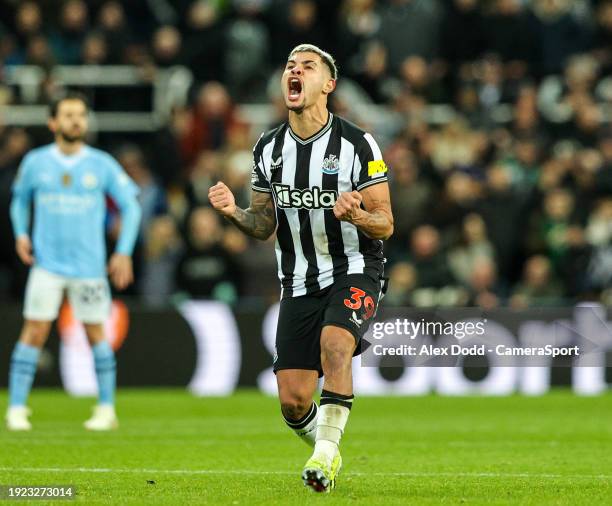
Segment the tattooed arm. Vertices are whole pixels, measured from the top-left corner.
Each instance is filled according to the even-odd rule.
[[[334,214],[338,219],[352,223],[370,238],[386,240],[393,234],[394,222],[391,206],[388,183],[382,181],[381,183],[366,187],[360,192],[356,191],[341,193],[336,202],[334,209]],[[364,208],[360,207],[362,203]]]
[[[234,196],[229,188],[223,182],[219,182],[209,189],[209,199],[212,205],[219,213],[227,218],[246,234],[250,236],[262,240],[267,240],[276,228],[276,220],[273,200],[271,194],[252,190],[250,207],[246,209],[242,209],[236,206]]]

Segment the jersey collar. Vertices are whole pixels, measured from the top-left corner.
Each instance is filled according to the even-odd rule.
[[[299,143],[303,145],[310,143],[315,141],[324,135],[331,127],[333,118],[333,115],[330,111],[328,114],[328,121],[324,127],[316,133],[306,139],[302,139],[296,134],[293,131],[288,123],[288,127],[289,133],[294,140]]]
[[[57,144],[53,144],[51,151],[52,154],[62,165],[70,167],[73,166],[83,159],[86,155],[88,150],[87,146],[84,145],[78,152],[71,155],[67,155],[61,152]]]

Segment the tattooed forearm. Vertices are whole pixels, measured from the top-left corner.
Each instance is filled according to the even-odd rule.
[[[270,194],[254,191],[252,195],[250,207],[246,209],[237,208],[235,213],[228,219],[238,227],[241,231],[250,236],[262,240],[266,240],[274,231],[276,227],[276,220],[273,201]]]
[[[373,199],[367,203],[371,211],[362,210],[350,221],[356,226],[366,235],[371,238],[385,240],[389,238],[393,233],[394,223],[390,201],[384,200]]]

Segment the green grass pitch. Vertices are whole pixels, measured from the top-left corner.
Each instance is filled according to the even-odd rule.
[[[172,504],[249,505],[359,504],[370,505],[407,504],[612,504],[612,395],[582,399],[562,390],[543,397],[471,398],[426,397],[416,398],[357,398],[342,445],[345,465],[336,490],[329,495],[314,494],[301,485],[300,472],[310,450],[282,424],[276,399],[246,390],[228,398],[195,398],[182,390],[122,390],[117,397],[121,428],[114,433],[88,433],[81,427],[93,401],[70,398],[62,392],[38,389],[31,396],[33,431],[29,433],[0,432],[0,484],[76,485],[78,502],[89,504]],[[6,392],[1,392],[0,402],[6,404]]]

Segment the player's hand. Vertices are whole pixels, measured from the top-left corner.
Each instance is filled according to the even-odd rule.
[[[209,200],[214,209],[216,209],[221,215],[229,217],[235,214],[236,210],[235,198],[230,189],[222,182],[219,182],[209,189]]]
[[[114,253],[109,260],[108,271],[111,281],[118,290],[123,290],[130,284],[133,282],[133,271],[132,260],[130,256],[122,254]]]
[[[345,192],[340,194],[334,206],[333,210],[334,214],[339,220],[351,222],[353,220],[361,213],[361,209],[362,195],[357,191],[353,191],[351,192]]]
[[[34,262],[34,258],[32,254],[32,246],[30,238],[26,235],[22,235],[16,239],[16,250],[17,254],[22,262],[26,265],[31,266]]]

